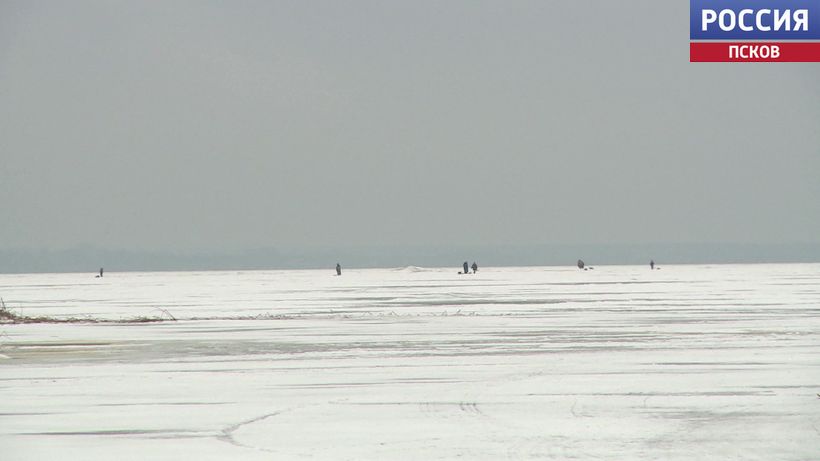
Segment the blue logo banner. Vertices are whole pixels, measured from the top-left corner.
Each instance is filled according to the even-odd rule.
[[[690,0],[690,40],[820,40],[820,0]]]

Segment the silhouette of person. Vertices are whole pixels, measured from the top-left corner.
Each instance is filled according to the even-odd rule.
[[[464,274],[468,274],[469,272],[468,262],[466,260],[463,264],[463,272]]]
[[[339,263],[337,263],[336,268],[337,277],[341,275],[341,267]]]
[[[476,263],[477,262],[473,262],[473,263],[471,267],[473,271],[474,275],[477,271],[478,267]]]
[[[654,260],[651,260],[650,262],[650,266],[651,270],[654,270],[654,266],[655,266]]]
[[[585,264],[584,263],[580,258],[577,262],[577,267],[580,269],[584,269]]]
[[[99,271],[99,277],[102,278],[103,276],[103,268],[101,267]]]

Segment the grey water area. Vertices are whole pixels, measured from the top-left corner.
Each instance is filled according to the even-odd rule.
[[[586,272],[573,267],[490,267],[462,276],[454,269],[403,268],[346,270],[338,278],[333,270],[291,270],[107,273],[102,279],[86,273],[0,275],[0,294],[8,308],[23,315],[68,320],[60,323],[0,324],[0,452],[3,460],[58,459],[194,459],[669,459],[818,459],[820,448],[820,264],[741,264],[725,265],[596,266]],[[150,316],[162,321],[132,322]]]

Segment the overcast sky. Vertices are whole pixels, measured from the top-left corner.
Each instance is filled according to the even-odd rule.
[[[353,245],[450,245],[707,242],[782,244],[820,242],[820,64],[689,64],[688,59],[688,3],[681,1],[313,1],[0,1],[0,249],[57,249],[88,245],[104,248],[155,251],[236,251],[248,248]]]

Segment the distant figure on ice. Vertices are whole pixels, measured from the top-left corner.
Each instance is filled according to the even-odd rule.
[[[654,260],[651,260],[650,263],[650,269],[653,270],[654,270],[655,265]]]
[[[336,268],[336,272],[337,276],[340,276],[341,274],[341,267],[339,263],[337,263]]]
[[[473,271],[474,275],[477,271],[478,267],[476,262],[473,262],[473,263],[471,267]]]
[[[102,266],[99,271],[99,276],[98,274],[97,278],[102,278],[103,276],[103,271],[104,273]]]
[[[468,274],[469,272],[468,262],[466,260],[463,264],[463,274]]]
[[[577,262],[577,267],[580,269],[584,269],[585,265],[586,264],[582,261],[584,260],[579,259]]]

